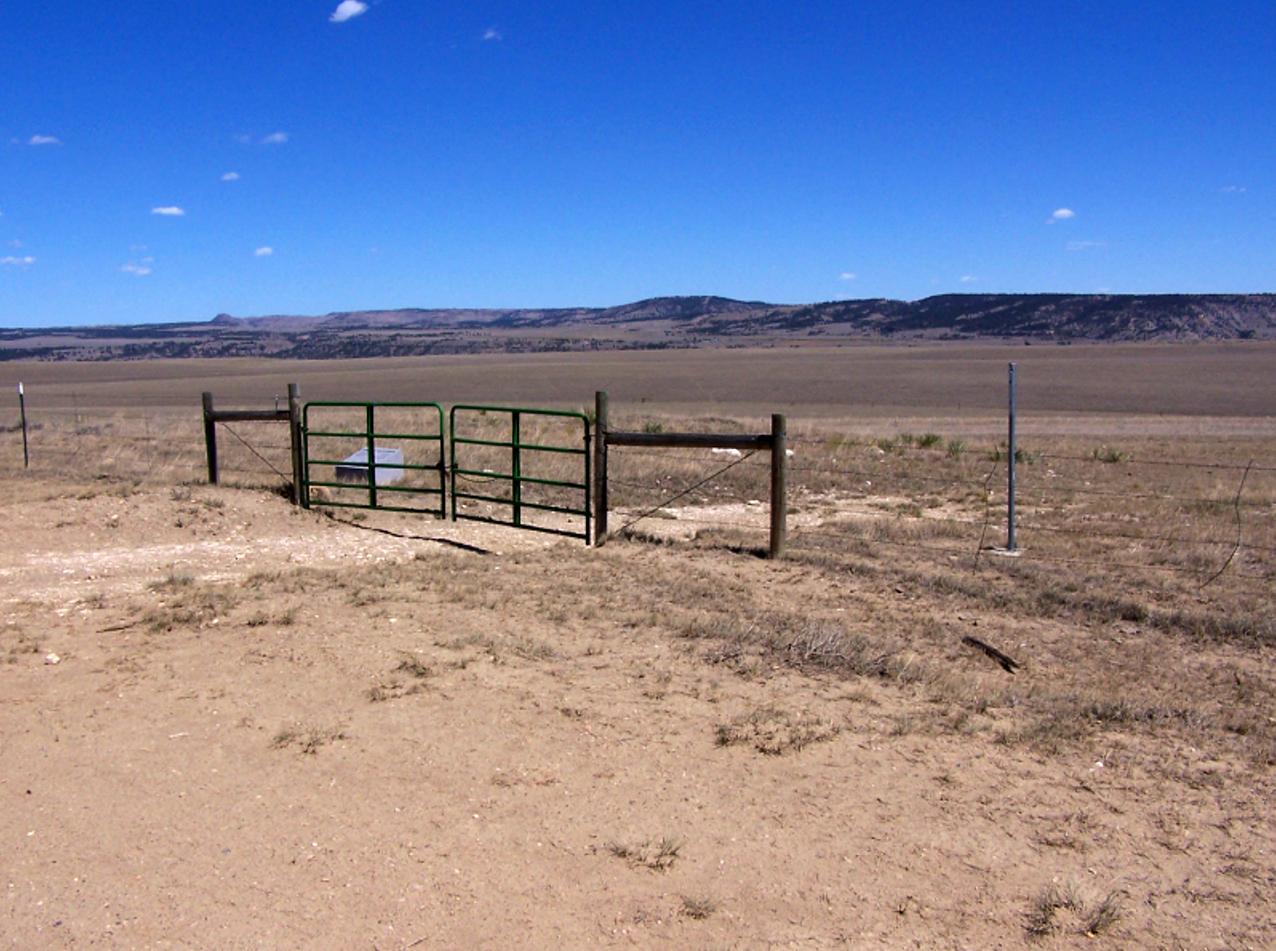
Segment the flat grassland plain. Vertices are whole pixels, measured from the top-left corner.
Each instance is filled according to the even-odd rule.
[[[1276,572],[1276,344],[1048,346],[938,345],[520,355],[290,363],[233,360],[87,364],[0,364],[0,387],[27,384],[33,466],[24,472],[12,396],[0,415],[0,855],[0,942],[13,947],[441,947],[478,946],[1255,948],[1275,946],[1276,638],[1272,593]],[[309,399],[410,400],[583,408],[608,389],[615,428],[761,431],[771,411],[788,413],[791,442],[788,557],[764,560],[768,459],[699,451],[612,451],[613,539],[605,545],[417,515],[292,508],[279,493],[288,460],[283,426],[240,423],[221,435],[227,484],[204,486],[198,393],[213,390],[220,406],[269,406],[294,380]],[[1005,363],[1020,364],[1019,557],[989,550],[1005,541]],[[979,643],[1018,662],[1008,672]],[[571,476],[561,458],[543,474]]]

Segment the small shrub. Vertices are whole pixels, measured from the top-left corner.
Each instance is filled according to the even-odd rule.
[[[918,437],[917,442],[918,447],[923,448],[934,448],[941,444],[943,440],[941,436],[935,433],[928,432]]]

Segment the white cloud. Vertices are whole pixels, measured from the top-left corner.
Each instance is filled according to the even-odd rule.
[[[255,249],[254,254],[257,257],[267,257],[273,255],[274,249],[269,246],[262,246]]]
[[[288,133],[282,131],[278,131],[267,135],[261,140],[263,144],[283,144],[289,141],[289,137]]]
[[[1053,223],[1059,221],[1069,220],[1075,218],[1076,214],[1071,208],[1062,207],[1057,209],[1052,213],[1048,223]]]
[[[356,0],[342,0],[329,18],[330,22],[337,23],[345,22],[366,12],[369,4]]]
[[[234,171],[230,171],[220,175],[220,180],[224,182],[232,182],[240,180],[240,174]]]
[[[146,276],[152,273],[152,268],[143,264],[139,265],[131,262],[120,267],[120,271],[129,274],[140,277]]]
[[[1245,194],[1247,190],[1246,186],[1233,185],[1224,186],[1220,190],[1221,192],[1227,194]]]
[[[23,257],[7,256],[0,258],[0,265],[22,267],[26,267],[35,263],[36,259],[35,257],[28,255]]]
[[[251,144],[252,140],[251,136],[245,133],[239,133],[234,136],[235,141],[240,144],[245,145]]]
[[[59,145],[63,143],[56,137],[47,135],[36,134],[31,136],[27,144],[32,146],[55,145]]]
[[[176,217],[185,216],[185,211],[181,207],[175,206],[160,206],[158,207],[153,207],[151,211],[152,215]]]
[[[970,284],[974,283],[978,280],[975,276],[967,274],[968,275],[962,275],[959,279],[960,283],[965,284]]]
[[[839,274],[839,280],[846,281],[852,281],[856,280],[858,275],[853,272],[846,271]]]
[[[1081,252],[1105,248],[1108,243],[1104,241],[1088,240],[1079,240],[1066,242],[1065,249],[1070,252]]]
[[[499,41],[503,39],[502,33],[494,27],[490,27],[485,30],[482,39],[485,41]]]

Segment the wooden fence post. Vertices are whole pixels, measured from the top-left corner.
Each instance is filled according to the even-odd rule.
[[[209,482],[214,485],[219,484],[219,472],[216,433],[216,426],[213,403],[213,393],[205,391],[202,395],[205,439]]]
[[[786,417],[781,414],[773,414],[771,432],[771,486],[770,509],[770,547],[769,556],[774,559],[782,557],[785,548],[787,531],[787,500],[786,496],[787,448]]]
[[[605,542],[608,531],[607,517],[608,501],[607,451],[608,413],[608,395],[606,391],[595,391],[595,415],[594,466],[595,478],[594,501],[594,547],[601,546]]]
[[[289,383],[287,387],[288,398],[290,440],[292,471],[292,500],[294,505],[306,507],[308,502],[308,494],[304,490],[305,470],[305,459],[302,432],[302,408],[299,384]]]

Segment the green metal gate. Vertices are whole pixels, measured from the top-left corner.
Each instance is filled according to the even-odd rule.
[[[306,403],[303,413],[303,505],[389,510],[446,516],[447,481],[444,449],[443,410],[440,404],[429,402],[344,402],[318,401]],[[315,478],[315,466],[330,470]],[[412,505],[415,500],[425,501],[426,505]],[[319,457],[311,456],[319,445]]]
[[[591,487],[590,424],[587,415],[577,412],[493,406],[457,405],[450,409],[451,475],[451,510],[454,519],[466,519],[591,540]],[[476,485],[502,487],[483,492],[469,488]],[[555,514],[560,517],[548,525],[544,519]],[[580,425],[579,438],[574,433],[577,421]]]

